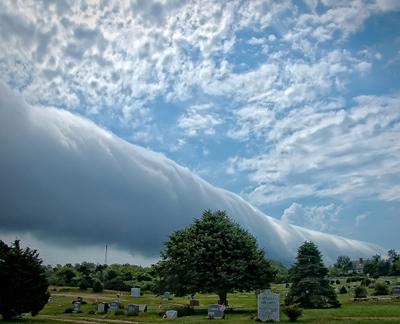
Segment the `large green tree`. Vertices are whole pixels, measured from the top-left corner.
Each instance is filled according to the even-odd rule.
[[[37,251],[28,248],[22,249],[17,239],[10,247],[0,240],[0,313],[5,320],[9,320],[18,316],[23,313],[31,312],[32,316],[37,315],[47,302],[49,297],[48,289],[48,283],[45,274],[45,269],[41,265],[42,261],[39,259]]]
[[[270,264],[264,255],[264,251],[258,248],[256,240],[249,232],[243,229],[229,218],[224,211],[213,212],[209,210],[204,212],[201,218],[195,220],[193,224],[182,230],[175,231],[165,244],[165,250],[161,255],[162,259],[155,268],[160,278],[160,289],[168,289],[180,295],[199,292],[217,293],[221,304],[227,305],[227,293],[234,290],[246,291],[258,288],[267,288],[274,277],[275,273]]]
[[[315,244],[311,242],[306,242],[301,246],[299,247],[296,262],[290,271],[290,277],[292,284],[286,298],[286,304],[299,304],[303,307],[308,308],[339,307],[340,305],[334,290],[330,285],[327,276],[328,270],[323,264],[320,252]]]

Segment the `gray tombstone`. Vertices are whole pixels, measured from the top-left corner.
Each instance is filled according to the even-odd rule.
[[[140,297],[141,295],[141,293],[140,288],[131,288],[131,296],[134,297]]]
[[[73,312],[80,312],[80,304],[81,306],[80,302],[75,302],[73,305]]]
[[[139,311],[142,312],[147,312],[147,304],[138,304],[137,306],[139,307]]]
[[[115,302],[111,302],[110,305],[110,311],[118,311],[120,307],[119,308],[120,304],[119,303],[114,301]]]
[[[176,310],[167,310],[165,314],[167,319],[176,319],[178,314]]]
[[[139,305],[133,304],[128,304],[127,307],[127,314],[132,316],[133,315],[138,315],[139,313]]]
[[[170,292],[164,292],[163,299],[165,300],[169,300],[170,298]]]
[[[279,293],[275,293],[271,292],[268,288],[264,293],[260,293],[258,296],[258,316],[259,320],[264,321],[280,321],[280,297]]]
[[[103,303],[98,303],[97,306],[97,313],[103,314],[104,312],[105,314],[105,304]]]
[[[224,317],[224,308],[226,308],[222,305],[216,304],[210,304],[212,305],[208,305],[208,317],[214,319],[223,319]]]
[[[400,296],[400,286],[396,286],[392,288],[392,294],[395,296]]]

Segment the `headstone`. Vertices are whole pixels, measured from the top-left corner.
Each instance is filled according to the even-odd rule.
[[[258,319],[262,321],[279,321],[280,311],[280,297],[279,293],[275,293],[271,292],[268,288],[264,293],[260,293],[258,296]]]
[[[98,303],[97,306],[97,313],[101,313],[102,314],[106,312],[105,308],[105,304],[103,303]]]
[[[142,312],[147,312],[147,304],[138,304],[137,306],[139,307],[139,311]]]
[[[210,304],[212,305],[208,305],[208,317],[211,319],[222,319],[224,318],[224,314],[225,306],[217,304]]]
[[[176,319],[178,314],[176,310],[169,310],[167,311],[166,312],[166,318],[169,319]]]
[[[73,305],[73,312],[79,312],[80,310],[80,304],[81,306],[80,302],[75,302]]]
[[[141,296],[140,292],[140,288],[131,288],[131,296],[134,297],[139,297]]]
[[[110,305],[110,311],[115,311],[119,310],[120,306],[119,308],[120,304],[119,303],[114,301],[115,302],[111,302]]]
[[[199,300],[195,299],[191,299],[190,302],[190,306],[199,306]]]
[[[170,298],[170,292],[164,292],[163,300],[164,299],[165,300],[169,300]]]
[[[396,296],[400,296],[400,286],[396,286],[392,288],[392,294]]]
[[[139,306],[135,304],[128,304],[127,307],[127,314],[130,315],[138,315],[139,313]]]

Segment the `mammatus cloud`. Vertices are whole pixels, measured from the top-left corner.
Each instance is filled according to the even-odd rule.
[[[327,261],[332,261],[340,254],[356,257],[366,257],[383,252],[378,246],[306,229],[282,222],[266,215],[235,194],[211,185],[181,166],[161,155],[128,143],[85,119],[60,109],[32,107],[27,104],[5,86],[0,85],[0,179],[0,222],[2,231],[28,233],[45,242],[55,242],[71,247],[78,245],[97,245],[112,244],[123,250],[148,256],[157,256],[171,231],[187,226],[206,209],[224,209],[239,223],[256,236],[259,243],[266,251],[269,257],[285,262],[292,261],[298,246],[306,240],[314,241],[320,248]]]

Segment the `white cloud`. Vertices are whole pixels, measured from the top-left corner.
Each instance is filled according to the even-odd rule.
[[[361,225],[360,224],[366,220],[368,216],[368,214],[366,213],[362,213],[364,214],[357,215],[355,219],[355,224],[357,227]]]
[[[335,197],[348,201],[358,197],[388,200],[398,200],[397,190],[395,185],[400,171],[400,147],[397,139],[400,132],[400,113],[398,109],[400,102],[399,96],[362,96],[354,98],[356,105],[345,109],[324,110],[320,111],[318,105],[296,109],[271,125],[265,122],[265,126],[258,129],[258,121],[244,126],[248,130],[256,131],[268,141],[273,141],[274,145],[264,148],[265,153],[247,158],[236,158],[232,168],[244,172],[248,172],[252,185],[244,194],[254,203],[261,204],[304,196]]]
[[[222,119],[216,114],[210,111],[214,107],[209,104],[204,104],[202,105],[195,105],[190,107],[178,120],[178,126],[184,130],[188,136],[196,136],[200,133],[204,135],[213,135],[215,132],[215,127],[222,123]]]
[[[224,209],[239,223],[256,236],[260,245],[266,249],[268,256],[286,262],[292,261],[297,247],[305,240],[312,240],[319,246],[327,261],[333,261],[339,254],[368,257],[383,250],[374,245],[285,224],[264,214],[235,194],[212,186],[186,169],[161,155],[128,143],[85,119],[62,110],[30,107],[8,89],[1,84],[0,91],[0,143],[2,159],[0,159],[0,186],[2,231],[8,233],[28,233],[40,241],[57,243],[72,251],[77,245],[102,246],[107,243],[129,252],[149,257],[157,256],[162,247],[162,243],[172,231],[187,225],[205,209]]]
[[[297,203],[292,203],[289,207],[285,209],[281,217],[281,221],[287,223],[298,225],[303,227],[320,231],[329,232],[333,230],[335,225],[338,221],[338,216],[342,208],[336,206],[332,204],[320,206],[303,206]]]

